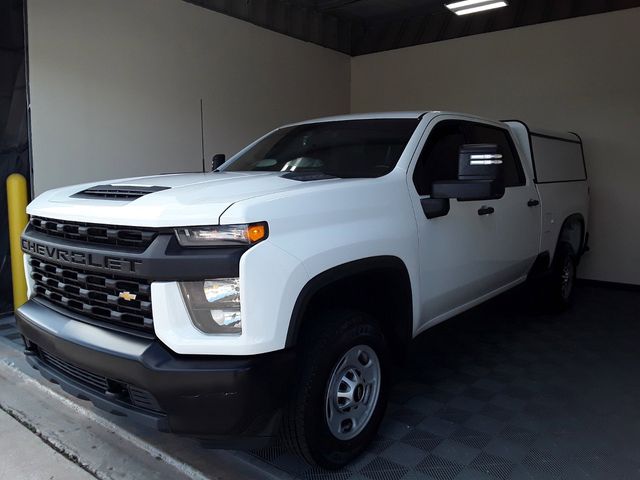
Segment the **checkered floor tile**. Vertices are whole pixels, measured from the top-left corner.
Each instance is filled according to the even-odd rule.
[[[395,480],[431,479],[436,480],[513,480],[579,479],[604,480],[640,478],[640,360],[640,293],[582,285],[577,290],[573,309],[560,315],[543,314],[525,289],[507,294],[430,330],[416,341],[408,363],[397,368],[389,408],[377,439],[365,454],[343,471],[330,472],[309,468],[277,444],[253,455],[299,479]]]

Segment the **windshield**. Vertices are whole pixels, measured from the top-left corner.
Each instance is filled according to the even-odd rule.
[[[378,177],[389,173],[395,166],[420,119],[375,119],[373,120],[354,120],[314,123],[282,128],[270,134],[248,150],[236,156],[223,171],[255,171],[314,172],[343,178]]]

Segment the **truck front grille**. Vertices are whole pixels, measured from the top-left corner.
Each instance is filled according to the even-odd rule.
[[[40,348],[37,349],[40,360],[50,367],[62,374],[100,393],[106,395],[108,391],[112,398],[131,404],[139,408],[159,413],[163,412],[156,399],[150,392],[132,385],[102,376],[88,371],[80,367],[59,358],[51,354]]]
[[[32,257],[28,261],[32,269],[31,276],[34,281],[34,291],[54,304],[81,315],[98,321],[107,326],[123,327],[145,332],[153,332],[153,327],[150,282],[143,280],[123,277],[103,272],[94,272],[72,267],[62,266]]]
[[[143,228],[95,224],[51,219],[33,216],[30,220],[30,226],[36,231],[49,235],[74,241],[95,244],[129,247],[137,247],[143,249],[149,246],[156,236],[158,232],[152,229]]]

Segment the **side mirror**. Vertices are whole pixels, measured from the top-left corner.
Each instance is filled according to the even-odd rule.
[[[484,200],[500,198],[504,195],[503,166],[502,156],[497,145],[491,144],[469,144],[460,146],[458,160],[458,179],[433,182],[431,198],[455,198],[459,200]]]
[[[215,154],[212,158],[211,166],[211,170],[214,171],[216,170],[225,163],[226,159],[226,158],[225,154],[224,154],[218,153],[220,154]]]
[[[460,146],[458,160],[458,180],[502,180],[503,158],[498,146],[493,144],[469,144]]]

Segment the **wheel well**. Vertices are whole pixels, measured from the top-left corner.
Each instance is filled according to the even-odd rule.
[[[331,269],[315,277],[304,287],[295,304],[287,337],[287,347],[293,346],[304,331],[312,325],[316,314],[323,310],[337,308],[347,308],[363,311],[375,318],[388,341],[392,351],[402,352],[411,339],[413,321],[411,283],[405,264],[398,257],[373,257],[348,263]]]
[[[575,253],[578,258],[582,255],[584,247],[585,237],[585,226],[584,219],[581,214],[573,214],[566,218],[560,230],[558,241],[556,247],[556,251],[559,244],[565,242],[571,245]],[[554,259],[555,257],[555,251],[554,253]]]

